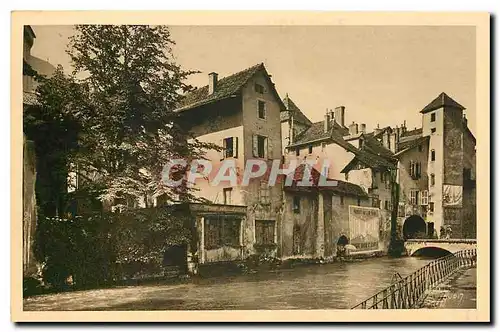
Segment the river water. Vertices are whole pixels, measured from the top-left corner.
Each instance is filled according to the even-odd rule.
[[[395,272],[404,277],[428,263],[429,259],[414,257],[393,258],[381,257],[352,262],[342,262],[320,265],[299,266],[292,269],[244,275],[198,279],[179,285],[140,286],[65,293],[34,297],[24,300],[24,310],[215,310],[298,309],[346,309],[351,307],[389,285]]]

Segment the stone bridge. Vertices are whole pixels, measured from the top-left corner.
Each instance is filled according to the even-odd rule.
[[[422,254],[426,251],[434,251],[436,250],[447,251],[450,253],[454,253],[461,250],[470,249],[476,249],[476,239],[409,239],[405,241],[405,248],[408,256],[412,256],[420,253]]]

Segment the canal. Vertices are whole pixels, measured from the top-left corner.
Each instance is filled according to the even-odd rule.
[[[393,258],[381,257],[352,262],[341,262],[329,264],[294,267],[293,269],[234,276],[198,279],[179,285],[136,286],[55,294],[32,297],[24,300],[24,310],[210,310],[303,309],[347,309],[389,285],[395,272],[404,277],[428,263],[429,259],[414,257]]]

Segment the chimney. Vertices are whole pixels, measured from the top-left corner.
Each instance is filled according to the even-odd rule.
[[[465,114],[463,116],[463,120],[464,128],[467,128],[468,124],[468,120]]]
[[[217,84],[218,78],[218,74],[214,72],[212,72],[208,74],[209,78],[209,85],[208,83],[209,91],[209,95],[213,94],[215,92]]]
[[[374,134],[376,135],[381,132],[381,130],[379,126],[379,124],[377,124],[377,126],[374,130]]]
[[[394,154],[396,151],[397,133],[397,131],[392,131],[394,132],[390,134],[389,139],[389,150],[391,150]]]
[[[336,122],[343,127],[345,127],[345,106],[337,106],[334,111],[335,115],[334,117]]]
[[[350,126],[349,124],[349,134],[352,135],[356,135],[358,132],[358,124],[354,123],[354,120]]]
[[[330,116],[328,112],[328,108],[324,117],[324,132],[327,133],[329,132],[330,128]]]
[[[366,134],[366,124],[362,123],[364,124],[361,124],[360,129],[363,134]]]

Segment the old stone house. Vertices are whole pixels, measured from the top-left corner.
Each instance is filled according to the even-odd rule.
[[[275,255],[281,255],[279,246],[281,229],[282,189],[278,186],[268,186],[266,181],[250,181],[249,185],[242,185],[240,181],[235,182],[223,180],[214,186],[214,175],[223,167],[230,165],[226,172],[233,172],[239,180],[248,160],[263,160],[270,168],[274,160],[281,160],[282,152],[280,122],[280,112],[286,108],[278,95],[270,76],[263,64],[259,64],[219,80],[217,73],[209,73],[208,84],[186,95],[177,110],[192,134],[199,141],[217,144],[223,151],[209,150],[205,156],[212,164],[212,173],[204,179],[200,179],[195,183],[198,197],[208,199],[212,204],[207,204],[205,209],[198,207],[196,220],[200,241],[198,245],[198,261],[202,264],[225,261],[233,261],[240,260],[264,249]]]
[[[389,206],[390,199],[389,170],[395,168],[394,154],[375,138],[373,133],[366,133],[366,125],[361,125],[361,130],[355,122],[347,127],[345,123],[346,110],[344,106],[337,107],[333,110],[327,110],[323,120],[315,123],[306,121],[307,117],[288,96],[284,99],[285,105],[290,105],[282,118],[282,130],[289,132],[283,143],[292,142],[285,148],[285,160],[289,162],[294,161],[298,164],[310,161],[313,165],[314,170],[326,177],[338,181],[338,188],[322,189],[319,193],[311,192],[304,198],[309,209],[316,206],[309,203],[322,199],[333,208],[326,217],[327,224],[331,222],[332,235],[338,237],[342,235],[347,236],[352,245],[352,239],[348,237],[350,231],[354,226],[349,224],[349,206],[360,206],[372,208],[378,219],[376,237],[378,242],[386,241],[387,236],[384,232],[388,234]],[[335,250],[326,246],[326,252],[318,252],[327,256]],[[290,210],[290,202],[285,201],[285,211]],[[365,247],[368,242],[356,243],[360,248]],[[378,244],[370,249],[379,249],[383,247],[382,243]],[[285,200],[288,193],[297,189],[285,189]],[[331,236],[327,235],[327,243],[333,243]],[[312,218],[307,209],[304,218]],[[349,188],[349,192],[343,192],[341,188]],[[343,230],[347,234],[341,234]],[[304,190],[298,192],[303,194]]]
[[[306,165],[300,165],[294,170],[293,181],[290,185],[283,185],[284,205],[283,215],[282,252],[283,258],[327,258],[336,256],[338,243],[343,241],[352,242],[353,227],[349,223],[349,209],[353,207],[366,207],[371,208],[371,202],[368,196],[360,186],[337,179],[335,185],[322,185],[322,179],[332,181],[313,168],[310,169],[310,179],[313,186],[303,187],[298,184],[303,178]],[[362,248],[366,241],[354,244],[359,251],[374,250],[380,249],[378,233],[373,237],[377,240],[368,247]],[[378,209],[374,209],[377,215],[378,221]]]
[[[475,182],[475,138],[468,127],[467,120],[464,114],[464,107],[443,92],[420,111],[422,115],[422,128],[404,132],[399,139],[397,152],[400,189],[400,216],[405,235],[411,237],[418,233],[423,233],[429,236],[460,238],[475,238],[476,221]]]

